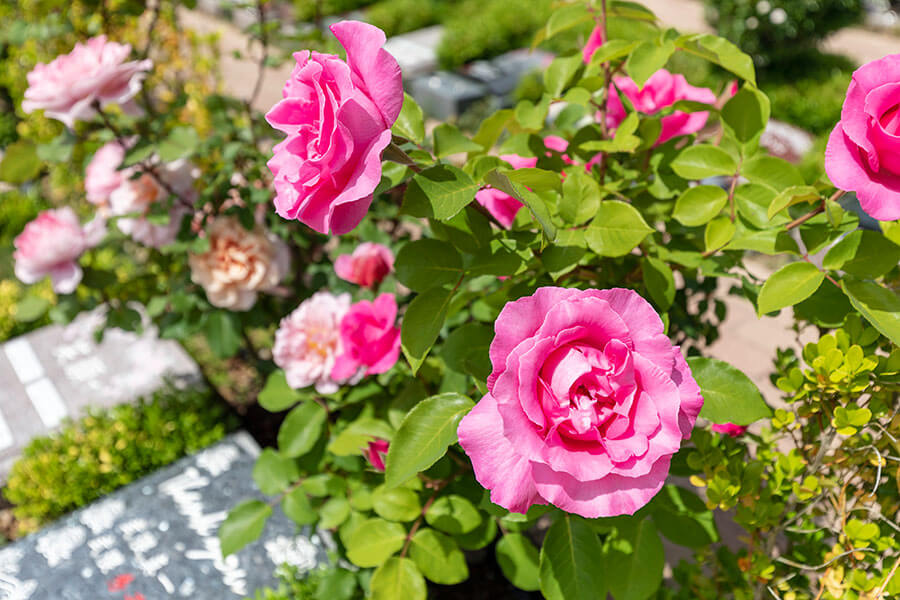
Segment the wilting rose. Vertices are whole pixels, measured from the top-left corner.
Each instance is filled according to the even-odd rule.
[[[396,326],[397,305],[393,294],[381,294],[372,302],[364,300],[353,304],[341,321],[340,329],[342,352],[337,358],[332,373],[332,378],[339,381],[357,381],[363,376],[383,373],[389,370],[398,360],[400,351],[400,328]]]
[[[131,51],[131,45],[107,41],[106,36],[102,35],[88,40],[85,44],[78,43],[69,54],[59,56],[48,64],[37,64],[27,76],[29,86],[24,94],[22,109],[26,114],[43,108],[47,117],[59,120],[71,128],[76,121],[91,118],[95,113],[94,102],[103,106],[113,103],[124,105],[139,92],[143,79],[152,67],[152,60],[126,61]]]
[[[63,294],[73,293],[82,277],[82,271],[77,261],[86,250],[100,242],[105,232],[105,224],[100,220],[95,220],[82,227],[75,213],[68,207],[43,211],[32,221],[27,224],[21,234],[14,239],[14,272],[23,283],[30,284],[35,283],[45,276],[50,276],[54,291]]]
[[[682,74],[673,74],[663,68],[651,75],[641,89],[630,77],[620,76],[613,79],[615,85],[610,87],[609,98],[607,106],[607,127],[616,128],[625,118],[627,114],[616,89],[620,90],[632,104],[637,111],[644,114],[652,115],[680,100],[689,100],[713,105],[717,98],[711,89],[690,86]],[[704,127],[708,118],[708,112],[696,112],[688,113],[677,110],[661,119],[661,132],[656,142],[658,146],[674,137],[695,133]]]
[[[239,311],[249,310],[255,303],[259,293],[274,290],[286,275],[289,267],[289,250],[285,244],[258,225],[252,230],[246,230],[235,217],[218,217],[213,222],[207,233],[209,237],[209,250],[202,254],[190,254],[189,259],[192,280],[203,287],[210,303],[218,307]]]
[[[126,148],[116,140],[107,143],[96,152],[86,168],[85,179],[85,187],[87,200],[96,206],[106,206],[113,191],[123,185],[128,178],[126,172],[117,170],[124,159]]]
[[[332,393],[338,391],[339,385],[331,376],[337,356],[341,351],[340,323],[350,307],[350,294],[334,295],[323,290],[301,303],[299,307],[282,320],[276,333],[273,354],[275,364],[284,370],[287,382],[291,387],[299,389],[313,384],[319,393]]]
[[[741,435],[746,431],[747,427],[734,424],[735,423],[727,423],[723,424],[715,424],[710,427],[713,432],[724,434],[733,437],[737,437]]]
[[[506,305],[495,323],[496,335],[489,349],[493,370],[487,381],[488,392],[457,428],[460,443],[472,461],[477,481],[490,490],[492,501],[514,512],[524,512],[533,504],[550,503],[566,511],[590,518],[633,513],[644,505],[662,488],[673,455],[690,435],[703,399],[678,347],[673,346],[663,332],[663,323],[648,303],[635,292],[627,289],[587,290],[546,287]]]
[[[367,460],[375,470],[383,472],[385,469],[385,461],[389,448],[389,443],[387,440],[379,439],[375,439],[369,443],[364,453]]]
[[[583,63],[588,64],[596,50],[604,44],[604,35],[602,26],[598,23],[594,28],[589,36],[585,45],[582,51],[583,59]]]
[[[505,228],[509,228],[512,224],[518,211],[522,206],[520,201],[497,189],[487,187],[476,192],[475,199],[482,206]],[[508,163],[515,169],[534,167],[537,163],[537,158],[528,158],[513,154],[500,155],[500,158]]]
[[[382,172],[381,154],[391,141],[391,127],[399,114],[403,99],[400,67],[395,59],[381,47],[385,42],[385,34],[376,27],[356,21],[342,21],[330,28],[347,52],[347,62],[336,56],[307,51],[295,53],[296,66],[283,89],[283,98],[266,115],[268,123],[287,134],[287,138],[274,147],[274,157],[267,163],[275,177],[275,206],[278,214],[287,219],[297,219],[321,233],[343,234],[353,229],[366,214]]]
[[[385,276],[393,270],[394,256],[390,249],[383,245],[371,242],[363,242],[352,253],[338,256],[334,263],[335,272],[340,278],[367,288],[374,288],[383,280]]]
[[[825,154],[825,169],[833,184],[843,190],[855,192],[863,210],[874,219],[888,221],[900,219],[900,54],[894,54],[865,64],[853,73],[842,109],[841,118],[829,137]]]

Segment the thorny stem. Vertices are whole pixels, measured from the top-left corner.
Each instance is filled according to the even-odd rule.
[[[825,271],[821,269],[819,269],[824,275],[827,280],[837,287],[841,289],[841,285]],[[807,254],[804,254],[802,257],[804,261],[809,262],[807,263],[812,264],[818,268],[809,258]]]
[[[838,200],[847,192],[843,190],[838,190],[829,197],[827,201],[823,200],[817,207],[786,225],[786,230],[790,230],[806,222],[817,215],[825,211],[827,202],[832,201],[836,202]]]

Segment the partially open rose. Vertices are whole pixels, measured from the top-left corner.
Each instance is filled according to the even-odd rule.
[[[673,455],[690,435],[703,400],[680,350],[665,337],[661,320],[648,303],[635,292],[627,289],[587,290],[546,287],[506,305],[495,323],[496,335],[489,349],[493,370],[487,381],[488,392],[457,428],[460,443],[472,461],[477,481],[490,490],[492,501],[514,512],[524,512],[533,504],[550,503],[566,511],[590,518],[633,513],[647,503],[662,487]]]

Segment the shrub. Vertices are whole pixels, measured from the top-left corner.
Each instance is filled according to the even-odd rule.
[[[223,403],[204,388],[180,390],[168,386],[146,399],[139,399],[136,404],[125,404],[109,409],[92,411],[88,416],[66,425],[58,433],[33,439],[12,468],[4,495],[15,506],[14,511],[22,530],[29,531],[93,501],[190,453],[216,442],[237,424]]]
[[[388,37],[422,28],[439,22],[445,8],[444,2],[432,0],[382,0],[369,8],[366,12],[366,20],[382,29]]]
[[[298,20],[305,21],[311,21],[325,16],[338,15],[361,8],[373,3],[375,0],[294,0],[295,15]]]
[[[862,2],[858,0],[818,0],[813,2],[806,0],[706,0],[707,19],[720,35],[729,39],[751,55],[759,66],[801,61],[803,51],[812,49],[830,33],[856,22],[862,17]]]
[[[346,569],[321,567],[303,574],[299,573],[297,569],[288,565],[282,565],[276,571],[276,575],[279,580],[277,588],[264,588],[256,591],[251,600],[361,600],[363,596],[361,586],[361,580],[366,579]]]

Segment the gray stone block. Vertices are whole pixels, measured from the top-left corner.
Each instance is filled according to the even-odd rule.
[[[413,79],[409,85],[409,91],[416,101],[420,105],[427,116],[437,119],[442,120],[457,116],[463,112],[473,103],[489,94],[487,87],[482,83],[468,79],[457,74],[444,71],[439,71],[434,74]]]

